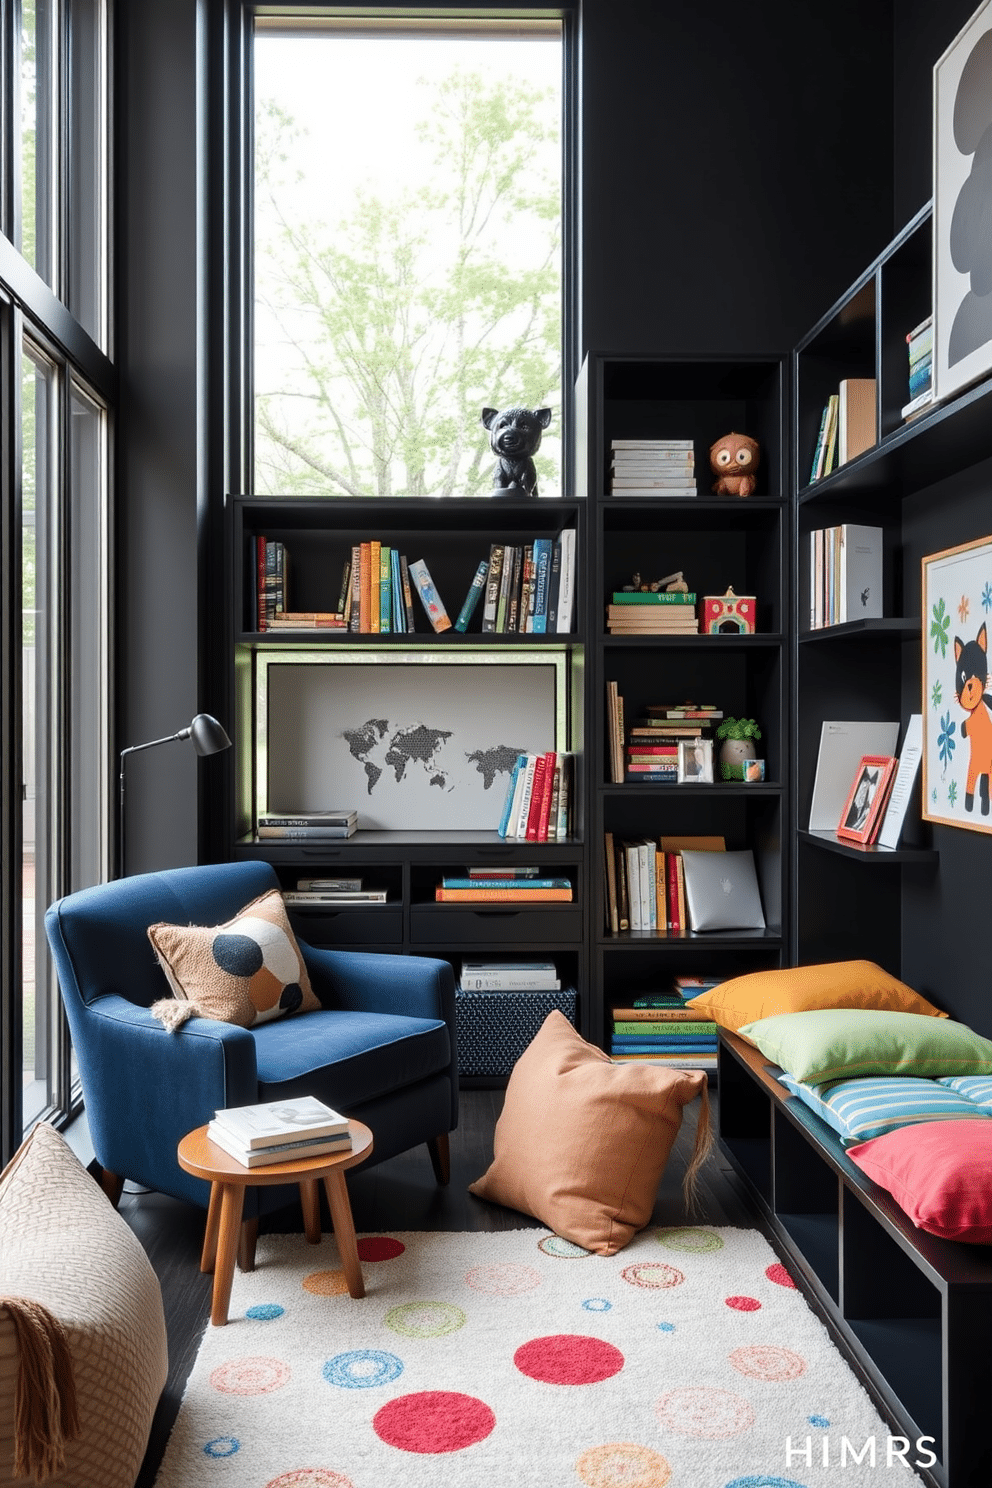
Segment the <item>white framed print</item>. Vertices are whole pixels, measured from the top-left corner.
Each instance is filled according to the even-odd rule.
[[[989,692],[989,629],[992,624],[992,536],[922,558],[922,684],[923,688],[922,815],[928,821],[992,833],[990,781],[992,774],[992,696]]]
[[[935,400],[939,402],[992,370],[992,256],[989,239],[989,223],[992,218],[992,0],[985,0],[934,66],[933,78],[933,383]]]

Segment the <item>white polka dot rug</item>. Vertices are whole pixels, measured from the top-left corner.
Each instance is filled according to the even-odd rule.
[[[919,1482],[912,1465],[929,1465],[931,1443],[894,1437],[761,1234],[738,1228],[646,1229],[613,1258],[598,1257],[536,1228],[498,1233],[394,1233],[359,1237],[367,1297],[350,1298],[330,1235],[315,1249],[300,1236],[261,1236],[254,1273],[236,1272],[227,1326],[207,1328],[155,1488],[618,1488],[897,1488]]]

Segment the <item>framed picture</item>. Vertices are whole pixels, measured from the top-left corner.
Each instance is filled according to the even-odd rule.
[[[678,744],[677,781],[684,783],[694,783],[713,782],[713,744],[711,739],[681,739]]]
[[[981,148],[992,122],[992,0],[985,0],[934,66],[933,98],[933,300],[934,316],[933,379],[935,400],[941,400],[992,370],[992,284],[989,277],[988,222],[992,207],[992,174],[989,170],[987,145]]]
[[[925,820],[987,832],[992,831],[990,808],[990,773],[992,769],[992,699],[988,691],[988,630],[992,612],[992,536],[931,555],[922,559],[922,688],[923,692],[922,813]]]
[[[860,760],[837,830],[838,837],[865,845],[870,843],[880,824],[882,808],[887,798],[897,763],[895,756],[865,755]]]
[[[517,754],[565,750],[568,746],[568,662],[561,653],[483,657],[474,652],[337,650],[332,653],[301,650],[268,653],[257,658],[255,709],[257,810],[320,810],[345,805],[357,808],[359,831],[497,831]]]

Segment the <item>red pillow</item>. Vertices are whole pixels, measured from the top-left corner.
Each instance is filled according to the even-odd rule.
[[[941,1237],[973,1244],[992,1244],[992,1121],[963,1119],[907,1126],[849,1148],[846,1154],[873,1180],[888,1191],[917,1227]]]

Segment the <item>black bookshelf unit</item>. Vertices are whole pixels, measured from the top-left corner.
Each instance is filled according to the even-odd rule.
[[[587,938],[588,872],[585,841],[585,514],[582,502],[558,500],[355,500],[238,495],[229,502],[230,563],[233,621],[230,639],[236,727],[234,809],[230,855],[269,860],[287,890],[302,876],[360,876],[367,887],[386,890],[385,904],[293,907],[290,915],[302,938],[316,945],[448,958],[456,967],[463,955],[513,960],[554,959],[563,987],[576,990],[578,1026],[588,1033]],[[347,840],[262,839],[256,829],[261,810],[317,809],[316,803],[275,799],[279,784],[319,767],[321,719],[275,717],[270,681],[282,669],[319,668],[331,711],[335,687],[345,681],[344,667],[361,667],[374,684],[376,669],[412,668],[410,687],[421,710],[409,722],[444,723],[428,717],[432,675],[447,664],[455,687],[464,676],[468,705],[475,687],[479,709],[492,706],[485,683],[499,669],[527,664],[552,677],[556,748],[575,755],[571,836],[566,841],[532,842],[501,838],[495,829],[475,830],[446,826],[385,829],[362,825],[361,815],[376,806],[373,790],[346,804],[359,808],[359,829]],[[261,535],[284,544],[288,555],[287,608],[296,612],[336,610],[343,568],[356,544],[374,539],[425,561],[451,619],[452,629],[435,633],[415,593],[413,632],[361,633],[344,629],[253,629],[251,538]],[[539,537],[557,537],[566,527],[576,530],[576,604],[569,634],[483,633],[481,602],[463,634],[452,626],[478,565],[494,543],[524,545]],[[435,890],[443,875],[459,876],[468,869],[526,865],[571,882],[572,903],[476,904],[435,902]],[[508,777],[500,772],[490,786],[500,806],[505,799]],[[369,691],[369,715],[376,713],[374,686]],[[489,1083],[483,1075],[465,1083]],[[273,751],[293,756],[280,762]]]
[[[588,572],[589,690],[589,883],[591,1036],[608,1047],[612,1008],[639,992],[666,990],[675,974],[727,976],[790,964],[790,887],[783,869],[782,846],[789,841],[791,567],[784,400],[785,362],[780,358],[673,358],[590,353],[583,366],[576,389],[577,479],[587,494],[590,560]],[[608,929],[604,834],[616,839],[715,834],[725,837],[727,849],[753,849],[766,921],[765,930],[665,933]],[[647,705],[691,700],[715,706],[727,715],[757,718],[767,779],[756,784],[715,781],[697,784],[613,782],[609,768],[606,683],[616,682],[628,725]],[[630,583],[636,569],[648,582],[679,569],[697,597],[725,594],[728,587],[757,599],[756,634],[666,636],[608,634],[605,611],[612,592]],[[623,497],[609,493],[609,466],[613,439],[693,439],[697,496],[676,498]],[[757,490],[746,498],[712,495],[708,456],[711,444],[731,431],[757,438],[761,448]]]

